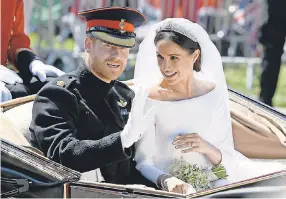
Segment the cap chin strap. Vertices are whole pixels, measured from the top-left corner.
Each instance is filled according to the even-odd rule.
[[[132,32],[121,32],[121,31],[116,29],[108,28],[101,26],[98,26],[94,27],[88,28],[90,29],[85,32],[90,33],[95,31],[98,32],[104,32],[110,34],[112,34],[116,36],[116,34],[119,38],[120,36],[125,37],[134,38],[136,37],[136,33]]]

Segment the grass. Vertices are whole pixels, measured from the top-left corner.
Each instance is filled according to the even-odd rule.
[[[66,40],[62,43],[61,43],[57,41],[56,42],[56,37],[52,38],[54,39],[54,48],[59,49],[64,49],[70,51],[72,51],[74,46],[74,40],[72,39],[68,39]],[[38,35],[35,33],[31,33],[29,36],[31,41],[31,45],[34,49],[38,43],[39,39]],[[46,40],[45,40],[41,42],[40,47],[43,48],[47,48],[51,47]]]
[[[230,88],[231,88],[255,99],[257,99],[259,95],[260,91],[260,82],[259,84],[261,70],[260,69],[259,65],[256,65],[254,72],[253,85],[252,89],[251,90],[247,90],[246,85],[246,66],[242,64],[227,64],[224,68],[227,83]],[[286,107],[286,80],[285,82],[286,76],[286,65],[285,65],[281,67],[281,69],[279,79],[276,92],[274,97],[273,100],[273,105],[276,107],[282,107],[282,108]]]

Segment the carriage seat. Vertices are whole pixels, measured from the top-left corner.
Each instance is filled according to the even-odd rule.
[[[23,139],[19,137],[22,135],[30,144],[31,136],[31,134],[29,130],[30,123],[32,118],[32,113],[33,101],[31,102],[29,102],[8,110],[3,113],[4,121],[10,123],[9,126],[12,125],[14,132],[15,130],[19,131],[18,135],[19,139]],[[27,143],[22,143],[25,145],[27,145]],[[6,129],[4,130],[8,131],[10,130]]]
[[[254,129],[253,126],[258,126],[253,122],[256,121],[250,110],[244,110],[231,102],[232,124],[235,148],[247,157],[255,159],[286,159],[286,147],[281,144],[279,140],[274,133],[262,133],[261,129],[260,131]],[[15,144],[31,147],[32,149],[31,138],[31,134],[29,128],[31,121],[32,117],[32,113],[33,101],[26,103],[10,109],[4,112],[4,113],[0,111],[1,128],[0,129],[1,133],[1,137]],[[247,116],[247,118],[243,118]]]

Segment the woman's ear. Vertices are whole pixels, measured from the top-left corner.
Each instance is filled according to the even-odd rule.
[[[90,53],[91,51],[92,43],[92,39],[88,37],[85,37],[84,44],[85,52]]]
[[[200,50],[198,49],[196,49],[193,54],[193,62],[194,64],[199,57],[200,55]]]

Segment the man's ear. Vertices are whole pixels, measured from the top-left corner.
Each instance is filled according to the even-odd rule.
[[[88,37],[85,37],[84,44],[85,52],[90,53],[91,52],[92,44],[92,39]]]

